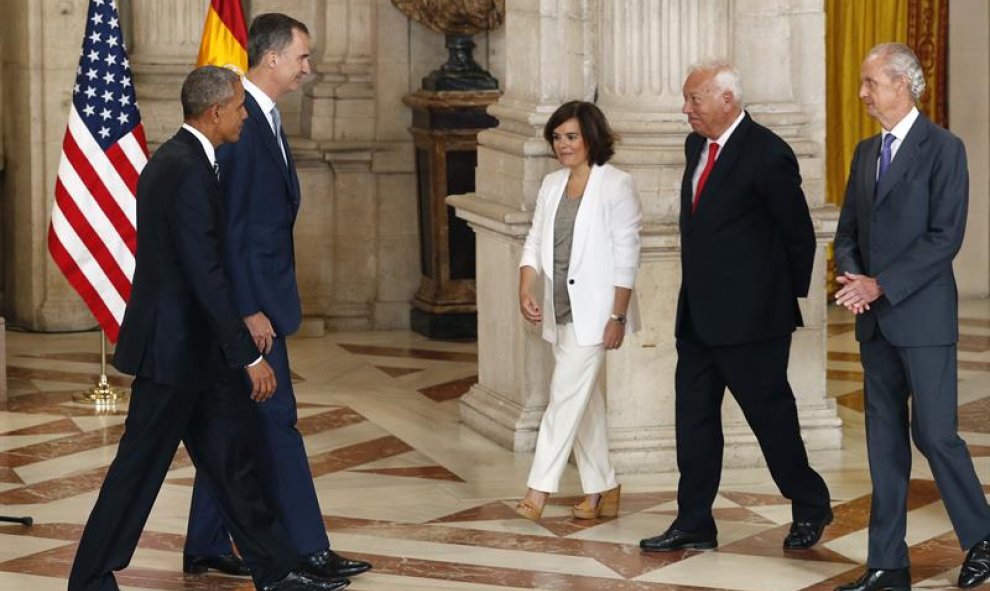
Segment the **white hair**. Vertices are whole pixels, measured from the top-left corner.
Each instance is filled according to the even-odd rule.
[[[741,79],[737,70],[729,61],[722,59],[712,59],[699,62],[689,67],[688,76],[698,71],[715,73],[713,79],[718,89],[724,92],[728,92],[732,95],[734,103],[741,106],[743,93]]]
[[[908,83],[909,90],[916,103],[924,93],[926,86],[923,70],[915,53],[906,45],[899,43],[882,43],[870,50],[867,59],[879,57],[884,59],[883,69],[886,74],[892,78],[905,78]]]

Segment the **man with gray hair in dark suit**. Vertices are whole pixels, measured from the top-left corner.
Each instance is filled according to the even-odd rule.
[[[910,435],[927,459],[962,548],[969,551],[956,583],[963,588],[975,587],[990,578],[990,511],[967,448],[957,432],[957,291],[951,264],[963,241],[968,199],[968,173],[963,142],[919,113],[915,104],[926,88],[923,73],[915,54],[903,44],[886,43],[872,49],[862,65],[859,96],[883,129],[881,134],[862,141],[855,150],[835,240],[835,255],[840,287],[835,300],[856,315],[856,333],[865,372],[864,384],[867,446],[873,490],[869,531],[867,571],[855,582],[837,587],[836,591],[910,590],[911,582],[906,534],[906,506],[911,465]]]

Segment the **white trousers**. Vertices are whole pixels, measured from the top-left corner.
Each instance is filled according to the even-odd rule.
[[[557,493],[560,479],[573,447],[583,490],[586,494],[596,494],[618,486],[615,473],[609,459],[607,417],[603,394],[598,386],[598,375],[606,353],[601,344],[585,347],[577,344],[572,322],[564,325],[558,325],[557,342],[553,347],[555,366],[551,381],[548,404],[542,418],[533,462],[527,485],[536,490],[551,493]]]

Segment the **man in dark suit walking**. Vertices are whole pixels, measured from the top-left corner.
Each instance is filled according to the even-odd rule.
[[[958,138],[920,114],[915,105],[925,88],[924,74],[915,54],[902,44],[882,44],[872,49],[861,67],[860,97],[884,131],[859,143],[854,154],[835,240],[835,258],[841,286],[835,300],[856,314],[856,334],[863,364],[867,446],[873,490],[866,571],[857,581],[838,587],[836,591],[910,590],[909,556],[906,542],[906,503],[911,466],[910,436],[927,459],[959,541],[968,554],[958,578],[958,587],[974,587],[990,578],[990,511],[965,443],[957,434],[957,293],[952,263],[963,242],[968,200],[968,175],[965,148]]]
[[[248,115],[239,140],[218,150],[217,159],[225,173],[221,179],[225,209],[224,260],[236,309],[257,345],[273,368],[279,385],[271,399],[257,405],[265,454],[266,481],[279,509],[279,516],[296,551],[306,559],[302,568],[313,574],[329,578],[353,576],[372,568],[368,562],[347,559],[329,549],[329,541],[306,455],[303,439],[296,427],[297,414],[285,337],[297,331],[301,321],[301,309],[295,273],[293,227],[300,203],[300,186],[275,100],[299,87],[309,73],[310,39],[306,25],[284,14],[272,13],[257,16],[250,26],[248,50],[249,71],[243,81],[246,93],[245,105]],[[203,479],[196,476],[184,557],[185,572],[201,572],[209,568],[236,573],[240,567],[232,552],[227,529]]]
[[[772,476],[783,495],[792,501],[793,524],[783,546],[787,550],[813,547],[832,518],[829,493],[824,481],[810,466],[800,434],[796,404],[786,373],[792,332],[802,323],[797,297],[807,297],[816,246],[812,220],[800,185],[801,179],[795,154],[781,138],[754,121],[741,107],[741,85],[736,70],[725,62],[711,62],[692,68],[684,84],[684,111],[693,130],[685,142],[686,166],[682,183],[680,216],[682,279],[676,322],[678,360],[675,377],[677,462],[680,473],[677,517],[666,532],[640,542],[645,551],[716,548],[717,532],[711,509],[720,483],[723,448],[721,409],[726,386],[732,392],[756,436]]]
[[[284,531],[268,506],[254,461],[258,451],[252,442],[256,421],[250,407],[271,397],[277,380],[233,308],[222,264],[222,202],[214,165],[214,147],[238,139],[244,117],[244,90],[236,74],[222,68],[204,67],[188,75],[181,92],[185,123],[176,135],[157,150],[140,175],[137,192],[138,247],[132,293],[125,312],[114,359],[117,369],[136,376],[123,436],[81,538],[69,580],[69,591],[113,591],[118,589],[112,571],[127,567],[180,440],[184,442],[201,478],[208,481],[258,587],[266,591],[337,590],[349,582],[322,580],[295,570],[302,560],[289,544]],[[245,372],[251,388],[245,387]]]

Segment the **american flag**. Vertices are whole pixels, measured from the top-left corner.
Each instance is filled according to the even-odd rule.
[[[116,341],[125,306],[130,294],[136,251],[136,189],[138,177],[147,161],[147,146],[136,101],[131,72],[124,45],[117,11],[113,0],[90,0],[86,27],[57,177],[48,244],[53,259],[90,309],[112,343]]]

